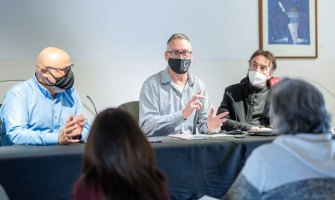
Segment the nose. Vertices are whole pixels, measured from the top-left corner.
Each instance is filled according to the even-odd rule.
[[[179,58],[183,59],[184,58],[182,53],[179,53],[178,59]]]
[[[257,67],[256,71],[260,73],[263,71],[261,69],[260,66],[257,66]]]

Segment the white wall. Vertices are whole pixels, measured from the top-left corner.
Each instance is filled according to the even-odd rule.
[[[16,79],[28,79],[32,77],[35,69],[35,60],[39,52],[46,46],[53,46],[63,49],[69,53],[75,66],[75,86],[81,96],[83,103],[94,110],[86,96],[88,93],[94,101],[99,112],[108,107],[115,107],[127,101],[138,100],[139,92],[142,84],[147,77],[165,68],[167,64],[163,56],[166,46],[166,41],[173,33],[180,32],[184,33],[191,39],[194,56],[190,71],[204,81],[208,89],[213,105],[217,108],[220,103],[225,86],[239,82],[247,73],[247,61],[251,55],[258,47],[258,5],[256,0],[209,0],[203,1],[185,0],[181,1],[145,0],[60,0],[56,1],[36,0],[0,0],[0,103],[5,93],[13,83],[1,83],[1,81]],[[335,18],[335,0],[318,0],[318,23],[319,59],[278,59],[277,76],[295,76],[303,77],[322,85],[325,89],[317,85],[325,96],[327,108],[335,117],[335,87],[333,83],[333,76],[335,72],[335,24],[330,20]],[[90,121],[95,117],[87,111]]]

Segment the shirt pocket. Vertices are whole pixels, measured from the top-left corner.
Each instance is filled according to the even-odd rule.
[[[170,114],[174,111],[171,110],[171,106],[173,103],[170,99],[166,97],[167,98],[164,98],[160,99],[160,111],[159,109],[160,115],[165,115]]]
[[[160,115],[166,115],[171,113],[174,112],[173,107],[175,103],[173,99],[173,95],[171,90],[167,89],[169,90],[162,90],[160,91],[159,100],[159,111]]]

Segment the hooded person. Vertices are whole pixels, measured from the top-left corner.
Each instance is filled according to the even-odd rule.
[[[269,99],[271,102],[269,110],[270,117],[273,122],[273,127],[278,131],[279,135],[272,143],[263,145],[255,149],[247,160],[245,165],[224,198],[224,199],[235,200],[252,199],[256,200],[279,199],[335,199],[335,142],[330,131],[331,115],[326,111],[324,100],[322,94],[311,84],[301,80],[285,78],[270,90]]]

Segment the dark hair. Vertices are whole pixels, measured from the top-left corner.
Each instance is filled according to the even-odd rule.
[[[162,198],[165,182],[165,176],[155,167],[155,157],[153,149],[133,117],[125,111],[118,109],[107,109],[99,114],[94,121],[87,142],[84,153],[83,164],[83,180],[85,185],[89,187],[96,187],[96,191],[101,191],[105,198],[109,200],[136,200],[140,199],[153,200],[158,200]]]
[[[270,108],[269,112],[272,126],[277,130],[279,134],[313,133],[324,133],[330,130],[331,117],[326,110],[324,100],[322,94],[311,84],[302,80],[285,78],[272,87],[269,94],[269,100]]]
[[[264,56],[265,58],[271,62],[272,68],[271,66],[271,71],[275,71],[277,68],[276,62],[276,58],[275,58],[274,54],[268,51],[261,50],[257,50],[257,52],[256,50],[248,61],[250,67],[252,60],[252,59],[260,55]]]

